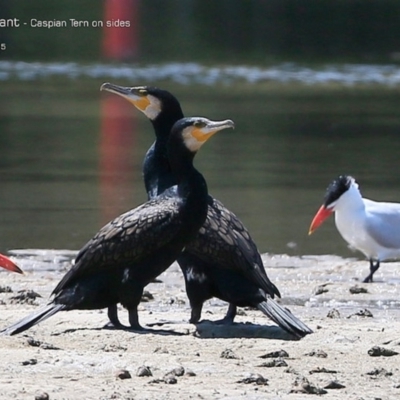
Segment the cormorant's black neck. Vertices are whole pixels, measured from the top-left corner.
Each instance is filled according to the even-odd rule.
[[[157,118],[151,121],[156,135],[156,140],[150,148],[147,153],[144,160],[143,169],[144,181],[148,197],[152,198],[160,194],[169,188],[177,184],[176,180],[169,164],[167,152],[167,144],[170,132],[175,122],[184,117],[182,110],[177,100],[163,103],[163,109],[157,117]]]
[[[205,218],[207,211],[207,205],[208,191],[206,182],[202,174],[194,167],[193,162],[195,154],[189,150],[184,144],[181,138],[175,135],[171,135],[167,146],[168,158],[171,169],[171,173],[174,177],[178,186],[177,192],[177,196],[183,200],[187,206],[186,208],[193,218],[197,218],[197,213],[201,214]]]

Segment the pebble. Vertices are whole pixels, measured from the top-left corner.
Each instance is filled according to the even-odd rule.
[[[42,297],[41,295],[32,290],[19,290],[16,295],[11,297],[10,299],[10,303],[13,304],[23,304],[38,305],[35,301],[37,297]]]
[[[327,392],[326,390],[318,387],[310,382],[309,382],[307,378],[301,376],[301,377],[296,378],[296,379],[290,392],[290,393],[294,393],[315,394],[320,395],[322,394],[326,394]]]
[[[337,381],[333,380],[334,381],[330,381],[326,386],[325,384],[324,389],[341,389],[346,387],[346,386],[342,384]]]
[[[382,356],[388,357],[396,355],[400,354],[399,353],[393,350],[384,348],[379,346],[375,346],[368,350],[368,354],[373,357]]]
[[[317,367],[309,371],[309,374],[322,373],[335,373],[336,375],[337,371],[335,370],[329,370],[323,367]]]
[[[373,376],[386,376],[384,377],[392,376],[393,374],[392,372],[385,370],[387,369],[381,368],[375,368],[375,369],[370,371],[366,373],[366,375]]]
[[[268,368],[275,367],[286,367],[289,365],[282,359],[278,358],[261,364],[259,367],[270,367]]]
[[[350,318],[354,316],[367,317],[372,318],[373,316],[373,314],[367,309],[362,309],[355,313],[348,316],[347,318]]]
[[[167,375],[171,375],[179,377],[184,375],[185,373],[185,369],[181,366],[175,368],[166,374]]]
[[[279,350],[267,353],[263,355],[259,356],[259,358],[264,358],[262,359],[269,358],[288,358],[289,356],[289,355],[286,351],[281,349],[282,350]]]
[[[354,286],[349,288],[349,292],[352,294],[355,294],[368,293],[368,290],[366,288],[357,286],[357,285]]]
[[[268,385],[268,379],[263,377],[261,374],[255,373],[251,373],[251,374],[244,378],[244,379],[237,381],[237,383],[242,383],[247,384],[254,383],[258,385]]]
[[[337,309],[333,309],[329,311],[327,315],[327,318],[336,319],[340,319],[341,317],[340,313]]]
[[[33,339],[32,337],[31,337],[27,339],[27,344],[33,347],[39,347],[45,350],[60,350],[60,348],[48,343]]]
[[[176,376],[169,374],[168,374],[164,376],[164,379],[163,379],[166,384],[176,384],[177,382],[177,380]]]
[[[39,393],[35,395],[35,400],[49,400],[50,398],[48,394],[49,393],[43,392],[41,393]]]
[[[138,368],[136,375],[139,377],[146,377],[153,376],[153,375],[149,367],[147,366],[142,366]]]
[[[223,350],[220,356],[220,358],[231,359],[238,359],[238,358],[231,349],[227,349]]]
[[[37,364],[37,359],[31,359],[23,361],[22,360],[22,365],[33,365]]]
[[[307,356],[309,356],[321,358],[327,358],[327,353],[322,350],[315,350],[305,354]]]
[[[148,302],[152,300],[154,300],[154,296],[148,291],[145,290],[142,295],[141,300],[141,302]]]
[[[329,289],[327,288],[326,287],[327,284],[323,284],[323,285],[318,286],[313,290],[313,294],[316,295],[318,295],[329,292]]]
[[[119,379],[131,379],[131,375],[129,371],[127,370],[122,369],[115,372],[115,377]]]

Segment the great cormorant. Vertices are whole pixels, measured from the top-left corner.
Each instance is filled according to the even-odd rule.
[[[167,156],[172,173],[178,184],[176,192],[167,196],[156,196],[140,206],[121,215],[103,227],[80,251],[73,266],[61,280],[51,294],[55,297],[44,307],[1,332],[12,335],[23,331],[62,310],[85,309],[101,309],[120,303],[128,309],[131,329],[142,330],[138,318],[137,307],[141,299],[144,287],[169,267],[176,259],[188,241],[192,240],[206,219],[208,194],[206,182],[203,177],[193,166],[193,157],[198,150],[215,132],[235,126],[231,120],[213,121],[199,117],[181,119],[173,125],[167,145]]]
[[[236,314],[236,307],[253,306],[259,309],[282,328],[298,337],[302,337],[313,332],[306,325],[272,299],[276,296],[280,297],[279,290],[269,279],[265,271],[260,254],[248,231],[237,217],[215,198],[208,196],[208,212],[206,221],[193,241],[187,244],[183,253],[177,260],[183,273],[187,292],[191,307],[191,315],[190,322],[196,323],[200,320],[203,303],[214,296],[230,303],[226,316],[222,321],[226,323],[232,323]],[[168,91],[153,87],[126,87],[105,83],[100,89],[117,94],[128,100],[149,118],[154,128],[156,139],[145,156],[143,168],[145,185],[149,200],[161,193],[173,193],[176,182],[172,173],[166,154],[166,146],[171,126],[184,115],[178,100]],[[119,324],[116,307],[111,313],[115,322]]]

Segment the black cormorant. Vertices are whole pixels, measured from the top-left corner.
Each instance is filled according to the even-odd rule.
[[[156,196],[140,206],[121,215],[106,225],[81,249],[72,268],[61,280],[52,293],[54,297],[46,306],[1,332],[12,335],[23,331],[62,310],[83,309],[101,309],[120,303],[128,309],[131,329],[142,330],[138,318],[137,307],[141,299],[144,287],[169,267],[176,259],[188,241],[192,240],[206,219],[208,195],[206,182],[203,177],[193,166],[193,158],[198,149],[216,132],[234,126],[232,120],[214,121],[199,117],[181,119],[173,125],[167,145],[168,160],[172,173],[178,184],[176,192],[167,196]]]
[[[193,241],[187,244],[183,253],[177,260],[183,273],[187,292],[191,307],[191,315],[190,322],[196,323],[200,320],[203,303],[214,296],[230,303],[226,316],[222,321],[226,323],[232,323],[236,314],[236,306],[253,306],[259,309],[282,328],[298,337],[302,337],[313,332],[306,325],[272,299],[275,295],[280,297],[279,289],[268,279],[258,250],[248,231],[237,217],[215,198],[208,196],[208,212],[206,221]],[[168,91],[153,87],[124,87],[106,83],[100,88],[119,95],[129,101],[149,118],[155,130],[156,139],[145,156],[143,168],[146,191],[150,199],[162,193],[173,192],[176,183],[166,156],[166,146],[171,126],[184,115],[178,100]],[[116,306],[112,312],[114,320],[118,324]]]

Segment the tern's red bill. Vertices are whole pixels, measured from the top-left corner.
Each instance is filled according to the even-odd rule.
[[[20,273],[22,274],[23,272],[16,264],[7,257],[1,254],[0,255],[0,267],[15,272]]]
[[[311,235],[333,212],[333,211],[334,210],[326,208],[323,204],[317,212],[314,217],[311,223],[309,230],[309,235]]]

